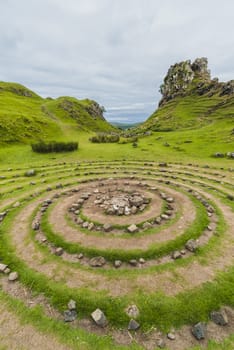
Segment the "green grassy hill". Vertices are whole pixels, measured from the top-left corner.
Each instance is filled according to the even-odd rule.
[[[218,90],[211,96],[209,96],[209,92],[203,95],[199,95],[195,89],[190,91],[187,96],[179,96],[163,105],[158,108],[140,128],[145,129],[149,129],[155,131],[166,131],[191,130],[213,125],[215,127],[220,121],[224,121],[228,129],[233,128],[234,116],[234,100],[233,95],[227,96],[228,95],[220,96],[220,91]]]
[[[225,83],[219,82],[217,78],[211,79],[209,70],[207,68],[207,58],[201,58],[192,63],[189,61],[178,63],[170,67],[161,87],[162,98],[156,111],[142,124],[135,129],[136,134],[143,134],[147,131],[154,132],[154,143],[157,148],[166,148],[167,155],[174,152],[177,157],[180,152],[181,156],[186,154],[192,156],[208,157],[216,152],[234,152],[234,80]]]
[[[64,140],[77,137],[80,132],[110,131],[115,129],[104,118],[102,114],[102,108],[94,101],[86,99],[84,100],[79,100],[69,97],[61,97],[57,99],[43,98],[33,92],[20,84],[12,83],[0,82],[0,143],[28,143],[34,140]]]

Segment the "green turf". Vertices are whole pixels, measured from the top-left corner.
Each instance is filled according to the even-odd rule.
[[[144,330],[156,325],[164,331],[186,324],[190,325],[201,320],[207,320],[210,311],[224,305],[234,306],[233,291],[233,266],[215,275],[215,279],[189,291],[182,292],[171,298],[161,293],[144,293],[140,289],[134,294],[119,298],[111,298],[105,293],[98,292],[94,294],[87,287],[79,290],[66,287],[63,281],[58,283],[30,269],[25,263],[15,256],[15,250],[10,241],[8,234],[15,214],[20,211],[32,194],[38,191],[43,193],[49,185],[54,189],[56,184],[60,182],[66,187],[78,185],[83,180],[106,177],[128,176],[135,175],[147,179],[153,178],[174,181],[172,176],[176,173],[178,183],[184,181],[195,188],[200,188],[218,198],[233,211],[234,201],[226,196],[233,191],[233,159],[212,157],[217,152],[234,152],[234,103],[233,96],[219,96],[219,91],[210,97],[206,94],[199,97],[192,89],[187,96],[175,98],[160,108],[143,124],[127,132],[139,135],[138,147],[134,148],[131,143],[113,144],[93,144],[88,139],[97,131],[111,131],[115,129],[101,118],[93,114],[94,103],[90,100],[79,100],[69,97],[62,97],[57,99],[43,98],[19,84],[0,82],[0,176],[6,175],[5,179],[0,180],[0,200],[16,199],[21,196],[25,199],[21,207],[10,212],[0,227],[0,259],[19,271],[21,282],[36,293],[42,293],[48,298],[52,305],[62,312],[71,296],[77,301],[80,317],[86,316],[98,306],[104,310],[112,326],[126,328],[128,320],[124,310],[128,304],[134,302],[139,306],[141,312],[139,320]],[[51,333],[72,349],[142,349],[137,344],[127,347],[114,345],[109,337],[101,337],[76,329],[72,329],[62,323],[47,318],[39,307],[28,309],[19,301],[0,292],[1,299],[7,302],[9,306],[24,322],[32,324],[42,331]],[[205,265],[218,254],[227,227],[220,211],[216,208],[219,219],[215,236],[192,257],[160,266],[147,269],[146,274],[168,270],[177,278],[176,269],[196,260]],[[185,232],[183,237],[161,246],[154,245],[146,254],[148,258],[160,256],[181,247],[187,238],[198,236],[207,223],[203,208],[196,202],[197,214],[195,224]],[[41,139],[48,141],[79,141],[79,150],[71,153],[47,154],[34,154],[29,146],[32,141]],[[46,214],[43,220],[43,226],[49,239],[71,252],[80,251],[80,246],[65,241],[53,232]],[[112,261],[118,258],[124,261],[142,254],[135,251],[128,255],[116,250],[100,251],[94,248],[83,252],[88,255],[101,253]],[[206,350],[232,350],[234,346],[233,334],[220,344],[210,341]],[[47,248],[35,243],[36,249],[40,250],[46,259],[55,261],[58,269],[67,264],[56,256],[49,256]],[[128,271],[107,270],[96,272],[116,281]],[[34,177],[28,178],[24,176],[26,170],[34,168],[38,171]],[[158,162],[167,162],[166,172],[159,173]],[[128,278],[130,282],[141,272],[131,271]],[[213,174],[224,170],[227,177],[223,179]],[[77,346],[77,336],[82,343],[82,347]],[[201,187],[203,180],[209,188]],[[34,235],[29,233],[27,239],[31,240]],[[176,165],[180,165],[180,171],[176,172]],[[150,135],[140,135],[150,130]],[[192,350],[201,349],[199,345]],[[203,173],[197,177],[197,172]],[[37,183],[32,186],[31,181]]]

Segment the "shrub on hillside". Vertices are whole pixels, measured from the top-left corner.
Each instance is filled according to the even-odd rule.
[[[118,134],[111,134],[99,133],[89,139],[92,143],[114,143],[119,142],[119,138],[120,139]]]
[[[121,144],[133,143],[137,143],[138,139],[138,138],[137,136],[133,136],[131,137],[126,137],[120,138],[122,139],[118,142]]]
[[[31,145],[33,151],[39,153],[43,153],[62,152],[66,152],[73,151],[78,149],[78,142],[58,142],[54,141],[46,143],[41,141],[42,142],[35,143]]]

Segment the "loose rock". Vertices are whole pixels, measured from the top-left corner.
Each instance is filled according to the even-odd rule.
[[[10,281],[14,281],[17,280],[19,276],[18,277],[18,272],[11,272],[8,277],[9,282]]]
[[[72,322],[77,318],[77,314],[76,310],[68,310],[64,311],[64,321],[67,322]]]
[[[105,265],[106,261],[104,257],[100,256],[96,257],[94,257],[90,260],[89,264],[91,265],[89,266],[96,267],[101,267]]]
[[[187,250],[191,252],[195,252],[197,250],[198,246],[197,242],[193,239],[191,239],[186,242],[185,247]]]
[[[215,311],[211,312],[211,315],[210,316],[212,321],[216,324],[222,326],[224,326],[228,324],[228,318],[226,313],[225,310],[220,310],[222,311]]]
[[[131,259],[129,262],[129,264],[133,266],[137,266],[138,264],[137,260],[135,259]]]
[[[130,225],[127,229],[129,233],[134,233],[138,231],[138,227],[134,224]]]
[[[166,347],[166,344],[164,340],[163,339],[159,339],[157,343],[157,348],[158,346],[161,350],[162,349]]]
[[[136,321],[133,319],[131,319],[128,325],[128,330],[133,331],[135,331],[140,328],[140,324]]]
[[[181,258],[182,256],[180,252],[178,251],[174,251],[171,256],[173,260],[174,259],[175,260]]]
[[[7,265],[1,263],[0,266],[0,272],[4,272],[7,267]]]
[[[36,221],[32,223],[32,229],[36,231],[37,230],[39,230],[40,226],[40,222],[38,221]]]
[[[55,255],[60,256],[63,254],[63,248],[61,247],[57,247],[55,250]]]
[[[206,335],[206,324],[201,322],[200,322],[195,325],[194,325],[192,329],[192,333],[197,340],[205,339]]]
[[[119,260],[115,260],[114,262],[114,266],[115,268],[119,268],[122,264],[123,263]]]
[[[131,317],[132,318],[137,318],[139,315],[139,310],[137,306],[133,304],[134,305],[130,305],[127,309],[126,311],[127,315]]]
[[[75,301],[71,299],[68,303],[68,309],[71,310],[75,310],[76,308],[76,301]]]
[[[170,340],[175,340],[176,338],[174,333],[171,332],[167,334],[167,338]]]
[[[105,327],[107,324],[107,320],[105,315],[100,309],[96,309],[91,315],[92,318],[97,325],[101,327]]]
[[[110,232],[112,230],[112,226],[110,224],[106,223],[103,225],[104,232],[105,231],[106,232]]]

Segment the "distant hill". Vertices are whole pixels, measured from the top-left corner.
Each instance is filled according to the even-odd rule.
[[[141,124],[139,123],[125,123],[115,122],[111,122],[112,125],[120,129],[124,130],[137,127],[137,126]]]
[[[219,125],[221,129],[225,128],[230,131],[234,126],[234,80],[225,83],[219,82],[217,78],[211,79],[210,72],[207,67],[208,63],[207,58],[198,58],[192,64],[190,60],[174,64],[169,69],[163,83],[160,88],[162,98],[159,104],[159,108],[142,124],[138,127],[138,131],[149,130],[158,132],[163,131],[167,131],[192,130],[208,126],[213,124],[214,128]]]
[[[13,143],[17,142],[28,143],[34,140],[65,140],[71,137],[76,138],[80,132],[103,132],[116,130],[112,125],[107,122],[103,116],[103,108],[97,102],[87,99],[83,100],[79,100],[69,97],[61,97],[56,99],[48,98],[43,98],[20,84],[14,83],[0,82],[0,143]]]

